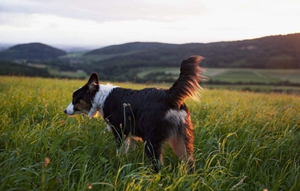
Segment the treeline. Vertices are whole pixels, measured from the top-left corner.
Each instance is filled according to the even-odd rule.
[[[29,76],[48,77],[53,77],[48,71],[46,68],[36,68],[28,66],[24,64],[18,64],[2,61],[0,61],[0,75],[4,75],[23,76]]]

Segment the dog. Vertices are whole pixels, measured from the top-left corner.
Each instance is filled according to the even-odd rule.
[[[201,88],[199,84],[201,79],[200,75],[202,71],[199,64],[203,58],[200,56],[193,56],[181,62],[180,76],[169,89],[146,88],[141,90],[137,90],[127,89],[111,85],[112,84],[103,85],[99,83],[98,75],[93,73],[86,84],[74,92],[72,101],[64,111],[66,115],[85,114],[92,118],[100,113],[107,125],[107,127],[112,133],[116,141],[118,150],[119,150],[124,142],[127,143],[126,152],[127,152],[130,139],[132,137],[138,138],[145,142],[144,153],[152,162],[155,172],[159,172],[163,164],[163,155],[162,157],[164,143],[168,142],[174,152],[180,159],[188,164],[188,172],[194,172],[194,129],[188,108],[184,102],[186,98],[190,97],[198,99]]]

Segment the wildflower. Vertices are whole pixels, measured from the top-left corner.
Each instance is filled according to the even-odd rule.
[[[60,123],[61,126],[65,125],[65,121],[63,120],[61,120]]]
[[[46,168],[50,162],[50,158],[46,157],[44,161],[44,167]]]
[[[89,182],[87,185],[88,190],[89,189],[92,189],[92,184]]]

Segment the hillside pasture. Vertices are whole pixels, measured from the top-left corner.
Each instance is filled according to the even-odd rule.
[[[296,83],[300,84],[300,69],[253,69],[231,68],[205,68],[205,72],[201,75],[207,76],[212,81],[216,81],[232,83],[242,82],[243,83],[276,83],[286,81],[288,81],[292,83]],[[180,68],[170,67],[165,68],[163,67],[157,67],[153,68],[149,67],[150,68],[141,68],[136,76],[142,78],[150,74],[159,74],[162,76],[169,75],[173,76],[174,80],[176,80],[180,72]]]
[[[209,88],[228,89],[245,90],[254,91],[271,92],[273,91],[278,92],[282,92],[300,94],[300,70],[282,69],[278,70],[272,69],[252,69],[230,68],[205,68],[205,72],[201,75],[208,77],[210,79],[203,82],[203,86]],[[171,83],[177,79],[180,71],[179,68],[170,67],[168,68],[154,68],[144,68],[138,71],[137,78],[144,79],[148,79],[148,82],[157,83],[165,82],[163,81],[167,79],[167,83]]]
[[[164,157],[165,165],[158,174],[152,172],[151,164],[143,153],[144,144],[139,142],[136,149],[131,151],[126,155],[117,155],[113,136],[106,130],[106,126],[100,118],[91,119],[81,115],[73,117],[66,116],[63,111],[71,100],[73,91],[87,81],[15,77],[5,77],[1,76],[0,81],[0,175],[1,182],[0,190],[141,190],[248,190],[277,190],[298,191],[300,187],[300,125],[300,97],[291,95],[269,94],[221,90],[203,90],[200,104],[191,100],[187,100],[195,130],[195,150],[196,170],[194,174],[188,175],[185,169],[186,164],[182,163],[172,152],[166,144]],[[140,89],[149,86],[126,83],[118,83],[119,86]]]
[[[211,78],[210,79],[214,81],[218,80],[224,82],[229,82],[234,83],[238,82],[251,83],[251,82],[256,83],[276,83],[284,81],[288,81],[292,83],[300,83],[300,69],[276,69],[278,70],[272,69],[249,69],[231,68],[225,69],[227,68],[207,68],[206,71],[208,71],[204,74]]]

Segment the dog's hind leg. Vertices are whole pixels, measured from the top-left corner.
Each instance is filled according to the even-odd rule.
[[[188,166],[187,171],[188,169],[188,173],[192,173],[194,170],[194,165],[193,150],[192,145],[189,144],[190,140],[186,140],[184,136],[179,134],[175,135],[177,136],[173,136],[168,139],[168,143],[169,143],[173,151],[178,157],[181,161],[186,162]]]

